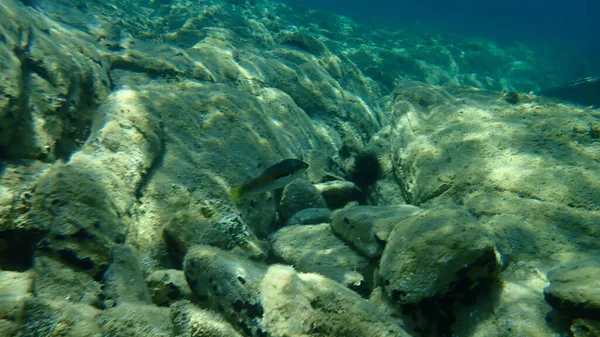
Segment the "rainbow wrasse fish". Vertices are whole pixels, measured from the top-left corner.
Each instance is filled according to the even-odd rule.
[[[249,195],[268,191],[282,187],[303,175],[307,169],[309,165],[302,160],[294,159],[286,159],[268,168],[247,183],[233,188],[232,187],[231,194],[232,201],[236,201]]]

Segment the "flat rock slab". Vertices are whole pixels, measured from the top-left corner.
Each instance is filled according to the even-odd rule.
[[[391,233],[380,262],[380,274],[386,291],[394,301],[401,304],[418,303],[425,299],[438,295],[443,295],[452,289],[459,281],[474,284],[480,279],[491,278],[498,270],[502,263],[493,243],[475,219],[460,208],[438,207],[400,222],[396,225]]]
[[[393,206],[362,206],[348,207],[334,212],[331,217],[331,224],[333,232],[343,240],[352,246],[363,255],[370,258],[375,258],[381,255],[384,246],[384,242],[387,241],[389,234],[396,224],[402,220],[419,213],[423,210],[413,205],[395,205]]]
[[[391,141],[396,160],[394,171],[403,185],[409,203],[420,205],[437,198],[458,200],[475,189],[487,191],[509,191],[525,198],[558,203],[585,209],[598,209],[600,205],[600,182],[597,178],[600,174],[598,163],[600,144],[597,140],[597,120],[593,111],[559,104],[545,104],[541,101],[532,100],[518,104],[511,104],[490,93],[467,89],[436,88],[416,83],[403,83],[396,88],[392,118],[396,119]]]
[[[357,286],[364,282],[364,278],[359,272],[367,266],[369,261],[348,246],[333,234],[328,223],[316,225],[303,225],[283,227],[272,236],[274,254],[288,264],[293,265],[298,271],[319,273],[349,287]]]
[[[553,307],[570,316],[581,317],[596,320],[600,320],[600,258],[596,257],[585,261],[574,261],[571,263],[553,270],[548,273],[548,278],[550,285],[544,289],[545,300],[553,306]]]
[[[308,208],[297,212],[293,216],[288,219],[287,224],[288,226],[299,225],[307,225],[324,223],[329,222],[330,217],[332,213],[328,208]]]

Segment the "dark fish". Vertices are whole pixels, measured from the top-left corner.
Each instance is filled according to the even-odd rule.
[[[261,173],[246,184],[232,188],[231,193],[232,200],[236,201],[248,195],[269,191],[284,186],[303,175],[309,165],[301,160],[295,159],[286,159],[268,168]]]

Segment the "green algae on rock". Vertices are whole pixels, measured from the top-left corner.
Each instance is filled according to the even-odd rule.
[[[323,197],[314,185],[305,180],[297,180],[284,187],[281,199],[278,206],[281,215],[284,219],[288,219],[297,212],[309,208],[323,208],[327,206]]]
[[[216,312],[200,308],[192,302],[186,301],[179,301],[170,306],[173,323],[173,337],[180,337],[205,336],[216,337],[243,337],[227,320]]]
[[[408,205],[396,205],[394,206],[351,206],[334,211],[331,217],[331,226],[332,230],[335,234],[362,254],[369,258],[376,258],[380,256],[384,248],[390,234],[396,224],[401,221],[424,211],[416,206]]]
[[[468,283],[466,290],[485,280],[493,280],[503,264],[502,258],[491,239],[476,220],[461,209],[437,207],[398,222],[390,234],[380,262],[380,273],[384,287],[392,300],[400,304],[414,304],[435,296],[443,296],[461,283]]]
[[[407,336],[404,330],[414,330],[416,335],[498,336],[504,334],[542,336],[593,333],[594,320],[561,316],[544,300],[545,272],[598,253],[599,152],[597,110],[555,103],[526,92],[564,81],[565,68],[573,65],[559,54],[545,60],[524,45],[505,48],[486,40],[466,40],[367,27],[350,19],[314,11],[309,12],[271,1],[128,1],[39,0],[22,2],[5,0],[0,5],[0,264],[1,316],[0,335],[125,336],[235,336],[303,334],[307,336]],[[372,207],[334,210],[331,226],[326,224],[329,210],[307,217],[307,207],[326,207],[321,194],[313,185],[344,176],[355,152],[376,150],[389,173],[375,183],[362,201]],[[258,195],[231,204],[228,190],[281,158],[306,158],[313,169],[295,193],[291,187],[280,196]],[[317,262],[331,267],[321,271],[344,284],[348,270],[361,268],[368,286],[357,289],[364,297],[374,287],[369,301],[334,280],[274,264],[269,252],[274,246],[282,259],[304,271],[319,270]],[[292,245],[311,238],[309,230],[319,235],[312,250]],[[335,248],[342,252],[329,261],[318,255],[302,260],[303,254],[321,254]],[[508,104],[501,93],[518,90],[520,101]],[[285,220],[305,226],[276,230]],[[328,206],[336,208],[349,201],[342,198]],[[564,309],[564,292],[554,292]],[[344,265],[340,272],[327,262]],[[144,280],[151,285],[152,304]],[[448,215],[446,220],[427,216]],[[279,240],[262,240],[274,234]],[[367,275],[379,263],[381,269]]]
[[[287,226],[277,231],[271,236],[273,253],[286,264],[293,265],[295,269],[301,272],[318,273],[352,289],[357,290],[366,288],[366,281],[363,275],[367,269],[369,263],[368,259],[358,254],[333,234],[328,223],[314,225],[305,225]]]
[[[375,305],[361,298],[358,294],[327,278],[317,274],[307,273],[298,273],[290,266],[272,265],[268,270],[261,285],[261,296],[265,314],[263,318],[263,326],[275,336],[302,335],[310,337],[324,336],[343,336],[352,335],[381,337],[385,336],[402,337],[408,337],[412,336],[403,328],[404,324],[401,319],[389,317]]]
[[[236,324],[241,331],[250,336],[261,336],[267,334],[274,336],[286,336],[299,334],[304,336],[343,335],[357,333],[362,336],[390,336],[407,337],[411,336],[402,328],[401,321],[388,317],[376,306],[340,284],[320,275],[297,273],[292,267],[277,265],[268,266],[244,259],[209,246],[196,246],[189,251],[185,261],[185,269],[186,277],[193,291],[200,297],[207,297],[219,305],[228,319]]]
[[[170,269],[171,270],[157,270],[153,272],[145,279],[152,298],[153,303],[159,306],[170,306],[176,302],[181,301],[193,301],[195,298],[188,285],[183,271]]]
[[[0,158],[27,158],[51,162],[57,159],[66,159],[81,146],[89,134],[91,121],[99,104],[103,101],[110,91],[110,82],[107,63],[97,50],[92,36],[78,30],[71,30],[41,13],[30,8],[24,8],[12,1],[4,1],[0,7],[0,31],[3,37],[0,43],[0,67],[1,71],[0,106]]]
[[[572,261],[568,264],[552,270],[548,273],[548,278],[550,285],[544,289],[545,300],[554,307],[568,316],[580,318],[586,318],[594,320],[600,320],[600,295],[598,292],[598,280],[600,276],[600,264],[598,256],[593,256],[588,259]]]
[[[24,273],[8,271],[0,271],[0,300],[0,335],[9,336],[16,334],[22,327],[26,304],[33,296],[33,275],[29,272]]]

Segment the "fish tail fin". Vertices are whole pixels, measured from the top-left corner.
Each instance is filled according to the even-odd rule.
[[[242,197],[242,190],[241,186],[236,186],[238,187],[233,187],[231,190],[231,198],[233,201],[237,201],[241,199]]]

